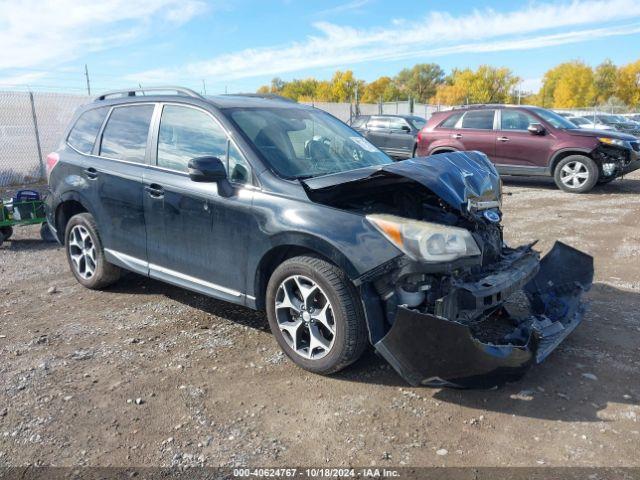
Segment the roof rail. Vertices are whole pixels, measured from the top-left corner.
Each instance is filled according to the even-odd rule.
[[[260,93],[238,93],[236,94],[228,94],[228,96],[235,96],[255,98],[259,98],[273,100],[283,101],[293,103],[298,103],[294,100],[277,94],[267,93],[264,94]]]
[[[203,97],[196,92],[190,89],[181,87],[169,86],[163,86],[165,87],[133,88],[129,89],[117,90],[106,92],[96,97],[94,101],[101,101],[105,100],[109,97],[129,97],[144,96],[150,93],[165,92],[173,92],[173,94],[203,99]]]

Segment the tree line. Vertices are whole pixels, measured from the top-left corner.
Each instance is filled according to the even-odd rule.
[[[599,106],[611,106],[633,108],[640,108],[640,60],[618,67],[609,59],[594,68],[578,59],[560,64],[548,70],[544,75],[541,88],[538,92],[524,92],[519,88],[522,81],[510,68],[482,65],[475,69],[454,69],[448,74],[436,63],[422,63],[402,70],[393,77],[383,76],[369,82],[356,78],[351,70],[336,71],[330,80],[318,80],[314,78],[283,80],[275,77],[270,84],[259,88],[258,93],[273,93],[299,101],[334,102],[348,102],[357,100],[362,103],[372,103],[409,100],[422,103],[449,105],[484,103],[524,103],[554,108],[573,108]]]

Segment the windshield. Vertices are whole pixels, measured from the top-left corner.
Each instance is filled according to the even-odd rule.
[[[319,110],[296,108],[250,108],[245,109],[233,109],[229,115],[232,120],[275,172],[283,178],[306,178],[372,166],[392,163],[391,159],[359,134],[335,118]]]
[[[574,129],[579,128],[570,121],[564,117],[552,111],[546,109],[538,108],[532,108],[531,111],[532,111],[554,127],[554,128],[565,129]]]
[[[414,126],[415,129],[420,130],[426,125],[426,121],[424,118],[418,117],[409,117],[408,119],[410,123]]]

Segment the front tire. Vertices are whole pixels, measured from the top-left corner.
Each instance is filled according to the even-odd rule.
[[[119,278],[121,272],[120,268],[106,261],[104,251],[95,221],[92,215],[88,213],[80,213],[70,218],[65,231],[65,249],[71,270],[78,282],[89,289],[102,289],[116,282]]]
[[[554,172],[554,179],[557,186],[564,191],[572,193],[585,193],[591,190],[595,186],[598,181],[599,176],[598,167],[592,159],[583,155],[569,155],[560,161],[557,165]]]
[[[337,372],[354,362],[362,355],[367,343],[367,333],[362,305],[358,293],[346,274],[342,269],[318,257],[306,256],[298,256],[285,261],[273,273],[267,285],[266,298],[267,314],[271,330],[284,353],[299,366],[309,371],[320,374],[329,374]]]

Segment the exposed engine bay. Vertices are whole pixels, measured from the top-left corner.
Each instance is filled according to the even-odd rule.
[[[504,244],[501,224],[499,176],[486,157],[478,152],[457,152],[412,160],[411,170],[399,162],[379,171],[345,181],[323,177],[323,184],[308,185],[310,197],[315,201],[362,214],[405,253],[388,264],[364,275],[357,283],[372,290],[378,299],[385,325],[371,340],[379,351],[407,381],[413,384],[464,386],[491,386],[518,376],[531,364],[541,362],[580,322],[583,310],[579,300],[582,293],[590,288],[593,276],[593,262],[591,257],[559,242],[543,260],[531,244],[512,249]],[[438,254],[451,243],[451,252],[463,253],[429,257],[430,244]],[[450,188],[450,180],[440,181],[447,175],[464,179],[457,188]],[[421,228],[435,233],[420,235]],[[422,167],[416,175],[416,163]]]

